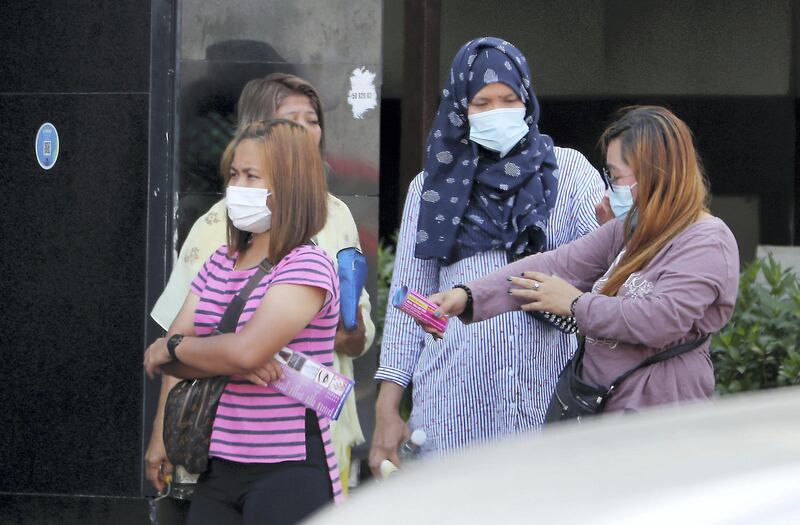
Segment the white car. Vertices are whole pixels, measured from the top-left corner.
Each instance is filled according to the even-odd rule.
[[[712,402],[657,409],[638,414],[616,415],[549,426],[542,433],[525,435],[475,448],[445,459],[416,462],[387,480],[360,487],[344,504],[322,510],[308,523],[329,525],[440,524],[579,524],[586,525],[727,524],[800,524],[800,386],[720,398]]]

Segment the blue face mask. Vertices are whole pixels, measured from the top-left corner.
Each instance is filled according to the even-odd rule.
[[[502,108],[474,114],[468,116],[470,127],[470,140],[488,149],[499,153],[502,158],[518,144],[520,140],[528,134],[529,127],[525,120],[526,108]]]
[[[631,190],[636,184],[629,186],[621,186],[611,185],[611,190],[608,194],[611,207],[615,217],[621,219],[623,219],[627,215],[634,203],[634,199]]]

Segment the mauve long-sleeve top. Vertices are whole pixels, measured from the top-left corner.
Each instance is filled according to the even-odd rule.
[[[507,277],[527,271],[536,271],[558,276],[586,293],[576,303],[575,316],[580,332],[586,336],[583,379],[593,384],[607,386],[618,376],[660,350],[705,336],[721,329],[731,318],[738,291],[739,267],[738,249],[734,236],[722,220],[711,216],[694,223],[673,239],[641,270],[630,275],[615,298],[599,293],[624,251],[624,220],[613,220],[588,235],[555,250],[530,256],[468,283],[474,298],[472,322],[480,321],[508,311],[518,310],[523,301],[506,293],[509,288]],[[700,348],[636,371],[618,387],[606,406],[606,411],[635,410],[649,406],[712,397],[714,389],[714,373],[708,350],[710,342],[705,342]]]

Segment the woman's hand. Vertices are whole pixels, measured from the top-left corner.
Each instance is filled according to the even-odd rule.
[[[509,277],[508,280],[515,286],[509,289],[508,293],[519,298],[530,300],[530,302],[522,305],[521,309],[525,311],[546,311],[563,316],[571,316],[570,308],[573,300],[581,295],[581,291],[562,279],[538,272],[524,272],[522,277]]]
[[[364,346],[366,339],[366,330],[360,305],[357,310],[357,325],[355,329],[351,331],[346,330],[343,322],[343,318],[340,318],[336,333],[334,345],[334,350],[339,353],[354,358],[359,357],[364,351]]]
[[[167,340],[165,336],[157,339],[145,351],[143,363],[148,376],[152,379],[156,373],[160,373],[160,366],[171,361],[171,359],[167,347]]]
[[[266,387],[270,383],[279,379],[283,374],[282,368],[279,362],[274,358],[263,365],[253,370],[248,374],[244,376],[250,382],[257,385]]]
[[[157,411],[154,419],[149,444],[145,456],[145,473],[147,478],[159,492],[164,493],[170,476],[173,472],[173,466],[167,457],[163,437],[164,410],[169,391],[179,382],[178,378],[167,375],[162,375]]]
[[[148,447],[145,454],[146,472],[146,477],[156,489],[158,492],[163,493],[166,487],[168,478],[173,472],[173,466],[167,456],[163,439],[163,430],[160,424],[154,426]]]
[[[404,388],[397,384],[389,381],[382,381],[375,407],[375,428],[369,454],[369,466],[375,479],[381,479],[380,466],[383,461],[387,459],[398,467],[402,466],[398,455],[399,445],[410,436],[410,431],[407,425],[400,416],[399,408]]]
[[[595,212],[597,221],[600,226],[611,220],[615,218],[615,216],[610,205],[610,200],[607,194],[605,194],[601,202],[595,205]]]
[[[437,317],[451,317],[460,315],[465,309],[467,302],[467,294],[462,288],[455,288],[450,290],[433,294],[427,298],[427,299],[438,307],[434,315]],[[439,331],[428,325],[422,323],[415,319],[425,332],[430,334],[437,339],[442,339],[444,336],[444,332]]]

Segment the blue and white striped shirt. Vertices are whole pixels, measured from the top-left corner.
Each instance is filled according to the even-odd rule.
[[[436,341],[423,331],[412,318],[388,304],[379,366],[374,379],[394,382],[406,387],[413,380],[413,411],[409,423],[412,429],[423,428],[428,436],[422,453],[442,453],[471,444],[533,429],[541,425],[557,376],[576,347],[575,337],[567,335],[521,311],[503,314],[484,322],[465,325],[455,318],[450,319],[444,340]],[[415,236],[423,179],[421,173],[412,181],[405,203],[389,297],[403,284],[425,296],[477,278],[508,264],[506,254],[502,249],[484,252],[441,268],[436,260],[422,260],[414,257]],[[600,175],[580,153],[572,149],[555,148],[558,165],[559,193],[548,227],[548,250],[577,238],[597,228],[594,205],[602,200],[604,188]]]

